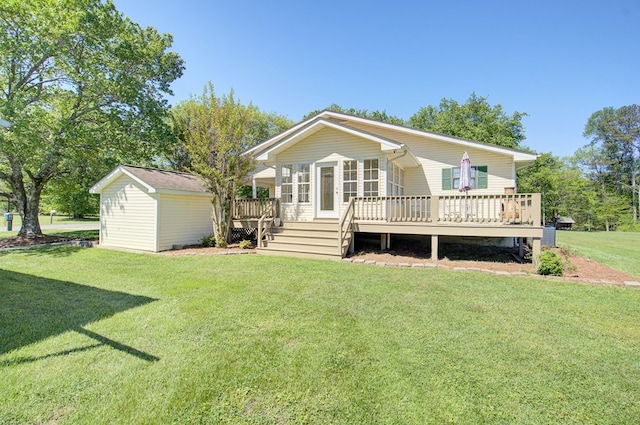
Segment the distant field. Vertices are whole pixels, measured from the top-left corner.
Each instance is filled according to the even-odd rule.
[[[558,231],[556,237],[558,246],[566,246],[579,255],[607,265],[618,270],[625,272],[640,278],[640,233],[634,232],[592,232]]]

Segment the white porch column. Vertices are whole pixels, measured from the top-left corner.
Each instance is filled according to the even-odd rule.
[[[437,261],[438,259],[438,247],[439,239],[438,235],[432,235],[431,238],[431,260],[433,261]]]
[[[255,176],[252,176],[252,198],[255,199],[257,198],[257,189]]]

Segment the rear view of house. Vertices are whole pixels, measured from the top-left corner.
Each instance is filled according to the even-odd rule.
[[[211,194],[206,189],[200,179],[190,174],[125,165],[121,165],[92,187],[89,192],[100,194],[100,246],[157,252],[171,249],[176,245],[196,244],[200,242],[202,237],[213,232]]]
[[[357,233],[380,234],[383,246],[395,234],[431,235],[432,258],[437,259],[440,238],[474,238],[490,242],[531,239],[534,257],[539,253],[542,230],[540,219],[540,194],[516,194],[516,172],[534,162],[538,156],[527,152],[328,111],[324,111],[247,151],[259,164],[250,178],[254,186],[269,187],[271,198],[280,205],[265,212],[259,225],[259,249],[265,253],[285,253],[291,255],[343,257],[353,242],[353,235]],[[471,162],[468,190],[460,192],[461,159],[466,151]]]

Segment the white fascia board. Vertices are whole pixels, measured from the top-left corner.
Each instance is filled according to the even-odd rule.
[[[123,174],[128,176],[140,184],[146,189],[148,193],[155,193],[156,189],[132,174],[125,169],[121,166],[118,166],[110,173],[89,189],[89,192],[93,194],[100,193],[102,192],[103,188],[107,186],[116,179]]]
[[[348,127],[323,119],[317,119],[317,121],[303,129],[296,134],[292,135],[288,138],[283,139],[278,143],[255,158],[259,161],[272,161],[274,155],[295,144],[322,129],[327,128],[331,128],[361,138],[366,139],[379,144],[383,152],[393,152],[404,149],[404,145],[363,131]]]

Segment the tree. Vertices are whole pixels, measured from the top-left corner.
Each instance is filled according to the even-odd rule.
[[[638,209],[640,209],[640,197],[636,200],[636,194],[638,190],[638,167],[640,163],[640,105],[628,105],[617,109],[610,107],[605,108],[592,114],[585,125],[584,136],[591,139],[591,145],[599,147],[601,159],[606,166],[607,177],[605,184],[615,187],[615,193],[617,197],[628,197],[631,207],[634,223],[638,222]]]
[[[33,236],[41,234],[38,213],[42,191],[49,182],[70,172],[80,164],[98,164],[106,158],[116,162],[143,162],[163,151],[168,128],[164,119],[169,108],[163,95],[172,93],[168,85],[183,73],[183,61],[176,53],[168,52],[173,38],[150,27],[143,29],[118,12],[110,0],[4,0],[0,7],[0,114],[14,124],[9,131],[0,132],[0,178],[10,189],[10,195],[23,221],[19,236]]]
[[[438,106],[428,106],[420,108],[418,112],[411,116],[409,120],[409,125],[416,128],[468,139],[475,140],[511,148],[519,148],[525,137],[524,130],[521,120],[528,114],[515,111],[512,116],[505,113],[501,105],[491,106],[485,97],[479,97],[473,92],[465,104],[460,104],[454,100],[443,98]]]
[[[333,104],[324,109],[325,110],[346,114],[374,120],[399,125],[406,125],[405,121],[397,116],[389,115],[384,111],[377,111],[379,110],[369,111],[365,109],[348,108],[344,108],[337,104]],[[314,110],[303,117],[303,121],[322,112],[323,110]]]
[[[254,160],[242,154],[256,143],[252,133],[258,126],[252,126],[253,106],[245,106],[235,99],[233,91],[227,96],[216,97],[213,86],[210,82],[200,97],[181,102],[173,110],[176,132],[187,156],[186,163],[189,171],[201,177],[212,194],[214,235],[216,246],[221,247],[226,246],[230,233],[233,202],[242,180],[254,167]]]

